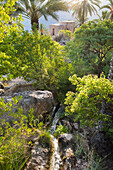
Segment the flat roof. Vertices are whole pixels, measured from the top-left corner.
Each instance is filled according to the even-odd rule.
[[[65,26],[63,24],[57,23],[56,24],[52,24],[49,26]]]
[[[68,20],[70,21],[59,21],[62,22],[76,22],[74,21]]]

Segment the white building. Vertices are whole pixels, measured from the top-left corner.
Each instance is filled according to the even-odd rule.
[[[59,31],[62,30],[70,30],[73,34],[75,30],[75,22],[73,21],[62,21],[59,23],[50,25],[49,27],[50,33],[52,36],[57,35],[58,35]]]

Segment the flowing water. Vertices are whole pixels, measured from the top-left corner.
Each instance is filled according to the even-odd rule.
[[[61,160],[59,150],[58,141],[53,135],[55,131],[56,127],[57,124],[59,119],[59,115],[61,112],[61,108],[59,108],[59,109],[56,113],[52,123],[52,126],[50,132],[51,132],[51,136],[53,144],[54,151],[53,152],[50,162],[50,170],[59,170],[61,165]]]

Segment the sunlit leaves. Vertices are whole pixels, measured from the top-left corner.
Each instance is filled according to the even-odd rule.
[[[82,70],[82,75],[89,73],[98,74],[99,77],[103,70],[106,76],[107,76],[109,70],[108,65],[110,65],[110,60],[112,56],[113,48],[113,22],[112,22],[109,20],[104,20],[106,21],[101,21],[97,23],[93,21],[91,21],[86,24],[84,24],[79,28],[75,30],[75,35],[74,40],[66,44],[66,53],[69,58],[71,58],[72,61],[75,61],[75,68],[79,68],[79,70],[77,72],[78,75],[81,76],[80,74]]]
[[[98,123],[100,120],[104,121],[108,120],[109,116],[101,112],[103,101],[104,100],[107,102],[105,103],[113,102],[113,99],[109,96],[113,95],[113,82],[111,82],[102,75],[101,75],[100,79],[96,76],[89,75],[82,78],[80,78],[75,75],[73,75],[70,79],[72,83],[72,84],[76,85],[76,93],[70,92],[67,93],[67,97],[65,103],[67,105],[66,110],[69,114],[74,114],[75,116],[75,121],[80,120],[81,123],[85,125],[89,125],[92,126],[98,124]]]
[[[0,42],[2,42],[4,37],[5,37],[5,36],[10,34],[16,30],[20,29],[19,28],[15,22],[19,20],[20,22],[22,19],[22,17],[21,16],[17,18],[12,17],[11,15],[15,10],[14,6],[15,2],[15,0],[7,0],[7,2],[5,2],[2,0],[0,4]]]

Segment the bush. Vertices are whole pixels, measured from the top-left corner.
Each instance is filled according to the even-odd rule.
[[[113,100],[111,97],[112,94],[113,96],[113,82],[111,82],[102,75],[101,75],[100,79],[96,76],[89,75],[82,78],[80,78],[75,75],[73,75],[73,76],[69,78],[73,85],[76,85],[76,93],[72,92],[71,91],[67,93],[67,97],[65,103],[67,105],[66,110],[67,113],[75,116],[75,121],[80,121],[81,123],[81,125],[94,126],[98,125],[98,124],[100,120],[104,122],[110,120],[110,116],[103,113],[103,102],[105,101],[106,103],[113,102]]]
[[[43,147],[50,148],[51,148],[51,134],[47,131],[45,130],[41,130],[40,133],[39,140],[38,140],[40,145]]]
[[[98,77],[101,77],[100,76],[103,71],[106,76],[107,77],[109,70],[110,61],[112,56],[113,50],[113,43],[112,39],[113,35],[113,22],[112,22],[109,20],[105,20],[97,23],[89,21],[87,24],[81,24],[83,25],[79,28],[75,30],[74,36],[73,40],[66,44],[65,51],[66,49],[66,56],[70,58],[74,62],[76,69],[78,66],[78,71],[82,69],[82,76],[85,74],[98,74]],[[84,71],[85,69],[85,73]]]
[[[68,77],[73,74],[70,72],[73,72],[71,63],[69,63],[68,59],[64,58],[64,54],[63,47],[61,46],[56,42],[52,41],[51,37],[46,35],[42,35],[42,36],[37,32],[32,33],[32,34],[28,32],[23,32],[23,34],[12,34],[7,38],[5,39],[0,48],[1,51],[5,51],[6,52],[6,56],[1,57],[0,63],[1,65],[1,70],[4,71],[4,74],[9,73],[13,75],[13,77],[24,77],[24,79],[28,81],[33,80],[37,86],[38,89],[44,89],[52,91],[55,96],[58,100],[62,102],[64,98],[68,88],[70,84]]]
[[[69,41],[71,40],[72,36],[72,32],[68,30],[60,30],[59,33],[59,35],[63,35],[63,39]]]
[[[32,134],[33,135],[34,133],[31,128],[28,127],[28,122],[27,119],[28,119],[24,114],[23,116],[23,111],[17,104],[19,99],[15,98],[14,97],[12,102],[4,103],[6,102],[2,99],[0,99],[0,169],[5,170],[10,170],[15,169],[15,170],[23,168],[23,165],[24,167],[26,161],[24,153],[25,147],[28,143],[26,139]],[[28,114],[30,114],[30,118],[31,122],[29,122],[29,124],[32,124],[33,117],[32,112]],[[8,119],[9,117],[10,119]],[[9,120],[11,119],[11,121]],[[29,155],[28,156],[29,158]]]
[[[58,138],[60,134],[63,134],[68,132],[67,126],[66,128],[64,125],[59,125],[61,126],[57,126],[57,128],[54,134],[55,137]]]

